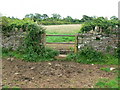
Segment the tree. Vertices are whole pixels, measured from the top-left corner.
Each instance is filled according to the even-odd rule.
[[[37,20],[42,19],[42,15],[38,13],[35,13],[35,16],[34,16]]]
[[[31,18],[29,19],[34,20],[34,14],[27,14],[26,13],[25,18]]]
[[[86,22],[94,19],[92,18],[94,17],[90,17],[86,15],[83,15],[82,19],[81,20],[82,22]]]
[[[115,16],[113,16],[109,19],[113,20],[117,20],[119,19]]]
[[[59,14],[54,13],[53,15],[52,13],[52,18],[55,19],[60,19],[61,17],[61,15]]]
[[[42,17],[42,19],[46,19],[50,17],[46,14],[43,14]]]
[[[67,17],[63,19],[68,22],[73,22],[73,20],[71,16],[67,16]]]

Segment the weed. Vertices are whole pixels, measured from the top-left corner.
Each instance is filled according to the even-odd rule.
[[[96,84],[95,87],[100,88],[118,88],[118,78],[113,79],[115,80],[110,80],[105,78],[104,79],[100,79]]]
[[[112,64],[111,65],[113,64],[118,65],[118,58],[116,56],[109,54],[104,54],[105,58],[103,58],[107,61],[103,64],[110,64],[108,65]]]
[[[118,58],[115,57],[109,54],[104,54],[101,52],[97,51],[90,47],[85,47],[82,49],[77,53],[76,54],[72,53],[68,55],[67,60],[75,61],[80,63],[91,64],[91,63],[96,64],[118,64]]]
[[[12,87],[8,86],[4,86],[3,85],[2,90],[10,90],[8,89],[15,90],[21,90],[19,87],[15,86]]]
[[[107,53],[108,52],[112,51],[110,50],[114,48],[111,46],[107,46],[106,49]]]
[[[110,68],[99,68],[102,70],[107,72],[111,72]]]

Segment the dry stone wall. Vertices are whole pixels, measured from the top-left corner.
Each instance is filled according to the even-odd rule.
[[[85,46],[91,46],[96,50],[104,52],[108,51],[107,50],[107,49],[112,53],[113,53],[115,48],[117,48],[118,39],[117,35],[113,34],[115,35],[112,35],[108,36],[104,34],[98,35],[100,34],[91,34],[88,33],[84,34],[80,34],[80,36],[78,38],[78,48],[79,50],[83,48]],[[12,50],[16,50],[19,46],[23,45],[24,40],[26,33],[21,30],[18,32],[19,31],[10,32],[10,33],[6,35],[2,34],[2,47],[9,48],[14,49]],[[45,43],[45,38],[43,38],[42,42]],[[45,37],[45,35],[41,36],[44,37]]]
[[[22,29],[21,29],[18,31],[11,32],[7,34],[2,34],[2,47],[5,48],[12,48],[10,49],[15,50],[20,46],[24,45],[24,41],[25,37],[27,34],[25,31],[24,33]],[[43,38],[40,40],[41,44],[45,44],[45,38]],[[42,33],[42,37],[45,37],[44,33],[43,35]]]
[[[100,34],[82,34],[82,37],[78,37],[78,48],[79,50],[85,46],[90,46],[94,48],[96,50],[104,52],[110,51],[110,53],[113,53],[115,48],[117,48],[118,39],[117,35],[113,34],[114,35],[109,35],[109,36],[104,34],[98,35]]]
[[[20,46],[22,45],[24,40],[25,35],[25,31],[24,33],[21,29],[20,31],[17,31],[11,32],[7,34],[2,34],[2,47],[6,48],[10,48],[14,50],[15,50]]]

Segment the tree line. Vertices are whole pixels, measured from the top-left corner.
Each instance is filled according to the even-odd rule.
[[[87,32],[91,30],[93,30],[94,31],[96,27],[98,27],[98,31],[100,32],[104,32],[109,33],[112,31],[110,30],[117,29],[118,25],[118,18],[116,16],[112,16],[110,19],[103,17],[98,17],[92,16],[82,15],[84,16],[80,19],[74,19],[70,16],[65,17],[61,17],[61,15],[59,14],[52,14],[52,16],[51,17],[46,14],[40,14],[36,13],[34,14],[26,14],[24,18],[23,19],[13,18],[15,17],[10,17],[2,16],[2,23],[0,23],[2,26],[2,31],[7,32],[12,31],[10,30],[14,30],[14,28],[18,28],[18,29],[22,28],[24,30],[30,26],[30,28],[33,23],[37,23],[39,25],[52,25],[67,24],[82,24],[81,32]]]
[[[92,21],[98,18],[99,18],[99,17],[93,16],[91,16],[83,15],[81,19],[75,19],[77,18],[74,19],[70,16],[63,17],[59,14],[57,14],[55,13],[50,16],[46,15],[48,14],[42,14],[36,13],[34,14],[26,14],[24,18],[22,19],[28,18],[35,22],[37,22],[37,24],[47,25],[51,25],[66,24],[80,24],[85,22]],[[112,19],[117,20],[119,19],[115,16],[113,16],[109,19],[114,20]],[[102,18],[106,19],[104,17],[100,17],[101,18]]]
[[[35,22],[37,22],[37,24],[48,25],[52,25],[65,24],[77,24],[81,23],[81,20],[77,19],[73,19],[71,16],[63,17],[59,14],[54,13],[54,15],[53,13],[51,17],[46,14],[42,14],[36,13],[34,14],[26,14],[24,18],[22,19],[27,18],[28,18]]]

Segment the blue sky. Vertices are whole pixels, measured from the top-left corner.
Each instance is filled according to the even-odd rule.
[[[83,16],[81,15],[96,16],[103,16],[105,17],[118,16],[118,4],[119,0],[1,0],[0,7],[0,13],[7,16],[13,16],[18,18],[22,18],[26,15],[25,14],[33,13],[48,14],[49,16],[54,13],[57,13],[61,15],[62,17],[71,16],[74,18],[78,18],[79,19]]]

